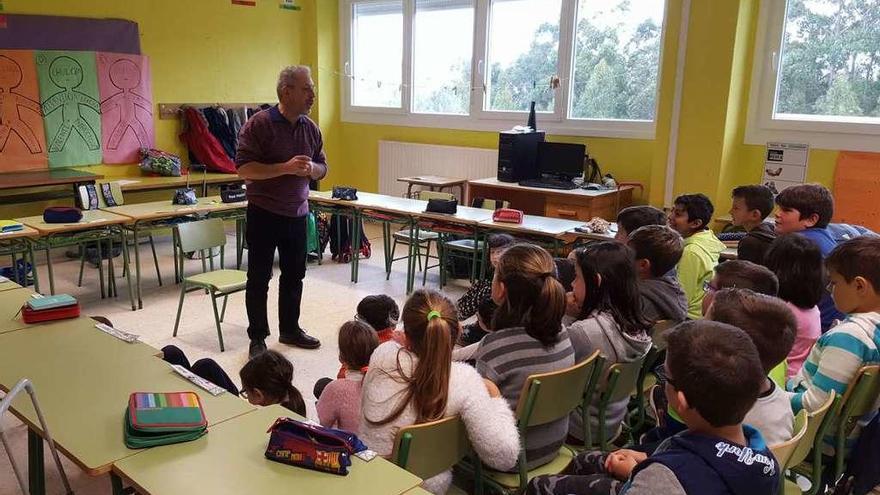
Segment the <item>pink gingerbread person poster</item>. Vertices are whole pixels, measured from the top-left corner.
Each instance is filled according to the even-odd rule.
[[[37,74],[34,59],[34,52],[29,50],[0,50],[0,173],[5,172],[46,169],[48,165],[45,137]]]
[[[154,133],[153,110],[149,63],[146,56],[98,52],[97,57],[98,85],[101,109],[101,123],[103,163],[135,163],[139,161],[139,148],[154,148]]]

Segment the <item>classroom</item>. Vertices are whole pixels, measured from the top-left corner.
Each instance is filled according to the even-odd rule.
[[[873,201],[880,191],[880,5],[876,0],[186,0],[0,0],[0,441],[0,494],[257,494],[290,491],[319,494],[748,495],[880,494],[880,210]]]

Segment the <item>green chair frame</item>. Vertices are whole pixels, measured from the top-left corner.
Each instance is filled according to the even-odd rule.
[[[467,435],[466,427],[459,416],[453,416],[430,422],[401,428],[396,435],[391,458],[395,464],[423,479],[431,478],[451,468],[460,461],[470,456],[477,469],[475,476],[476,493],[482,494],[482,479],[481,466],[477,459]]]
[[[792,475],[785,480],[782,493],[803,493],[794,481],[796,475],[802,476],[810,481],[811,487],[805,494],[810,495],[816,495],[819,491],[822,481],[822,448],[825,435],[838,413],[842,399],[836,392],[832,391],[823,405],[817,410],[807,415],[807,430],[794,452],[788,465]],[[809,457],[811,458],[811,462],[803,463]]]
[[[785,478],[784,474],[787,468],[795,464],[793,457],[802,443],[807,444],[805,436],[808,431],[809,422],[808,415],[806,410],[802,410],[794,417],[793,434],[791,439],[779,444],[768,446],[776,459],[779,472],[779,494],[784,494],[785,486]]]
[[[597,430],[598,442],[594,445],[586,441],[585,435],[584,449],[597,448],[603,451],[609,451],[612,439],[607,438],[605,430],[607,409],[610,404],[631,397],[639,391],[638,381],[641,374],[645,356],[639,359],[628,363],[616,363],[610,366],[606,373],[604,381],[600,384],[597,390],[599,397],[597,423]],[[626,415],[620,431],[627,434],[631,439],[633,430],[628,417]],[[589,416],[589,412],[585,410],[585,416]]]
[[[862,367],[856,375],[847,390],[842,402],[841,411],[835,422],[834,435],[834,475],[832,479],[837,479],[844,473],[846,453],[846,441],[848,436],[856,426],[858,420],[867,414],[877,410],[876,404],[880,395],[880,365]]]
[[[386,280],[390,279],[391,268],[394,262],[410,258],[412,252],[415,251],[414,255],[420,271],[424,271],[422,285],[425,286],[428,269],[442,266],[438,248],[438,256],[431,256],[431,244],[440,242],[440,234],[425,228],[418,228],[413,233],[414,226],[411,221],[410,225],[405,225],[398,231],[391,233],[389,224],[384,224],[389,228],[383,229],[383,239],[386,246],[390,245],[390,251],[386,251]],[[454,194],[444,192],[420,190],[416,192],[416,199],[426,201],[432,199],[455,200]],[[410,247],[406,256],[394,257],[398,245],[404,245]],[[431,258],[439,261],[437,265],[429,266]],[[422,253],[425,257],[424,266],[422,262]],[[410,246],[413,242],[416,246]]]
[[[180,252],[197,252],[201,253],[202,274],[189,277],[183,277],[183,256],[177,261],[182,279],[179,303],[173,333],[173,337],[177,336],[185,295],[190,290],[206,290],[210,295],[213,309],[215,324],[221,352],[225,350],[221,328],[221,324],[224,318],[229,295],[246,289],[247,273],[239,270],[227,270],[223,268],[226,239],[222,218],[211,218],[209,219],[179,224],[176,228],[176,237]],[[214,260],[209,253],[214,248],[219,248],[219,257],[220,269],[214,270]],[[217,300],[221,296],[223,300],[222,311],[218,313]],[[206,265],[210,262],[210,272]],[[222,281],[224,285],[217,285]]]
[[[585,411],[602,370],[604,360],[597,351],[590,356],[574,366],[562,370],[529,376],[524,384],[515,413],[521,442],[516,475],[519,483],[515,486],[507,486],[493,478],[509,475],[488,469],[484,469],[484,482],[494,490],[503,493],[523,493],[530,479],[539,474],[552,474],[547,472],[544,465],[530,472],[527,468],[525,440],[528,428],[566,418],[579,407]],[[584,431],[585,439],[590,437],[589,419],[585,414]],[[567,446],[562,446],[573,457],[576,453]]]

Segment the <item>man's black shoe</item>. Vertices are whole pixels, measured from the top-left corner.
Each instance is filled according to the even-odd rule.
[[[290,345],[306,349],[317,349],[321,345],[319,340],[306,334],[304,330],[288,335],[279,335],[279,342],[283,344]]]
[[[249,359],[251,359],[267,350],[267,347],[264,340],[251,340],[249,348]]]

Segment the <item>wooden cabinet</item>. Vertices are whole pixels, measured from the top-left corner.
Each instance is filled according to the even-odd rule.
[[[528,214],[585,222],[595,217],[600,217],[610,221],[615,221],[618,210],[631,205],[633,190],[632,186],[625,186],[617,190],[604,191],[568,190],[554,190],[520,186],[514,183],[505,183],[492,178],[468,181],[468,203],[477,197],[509,201],[512,208],[519,209]]]

